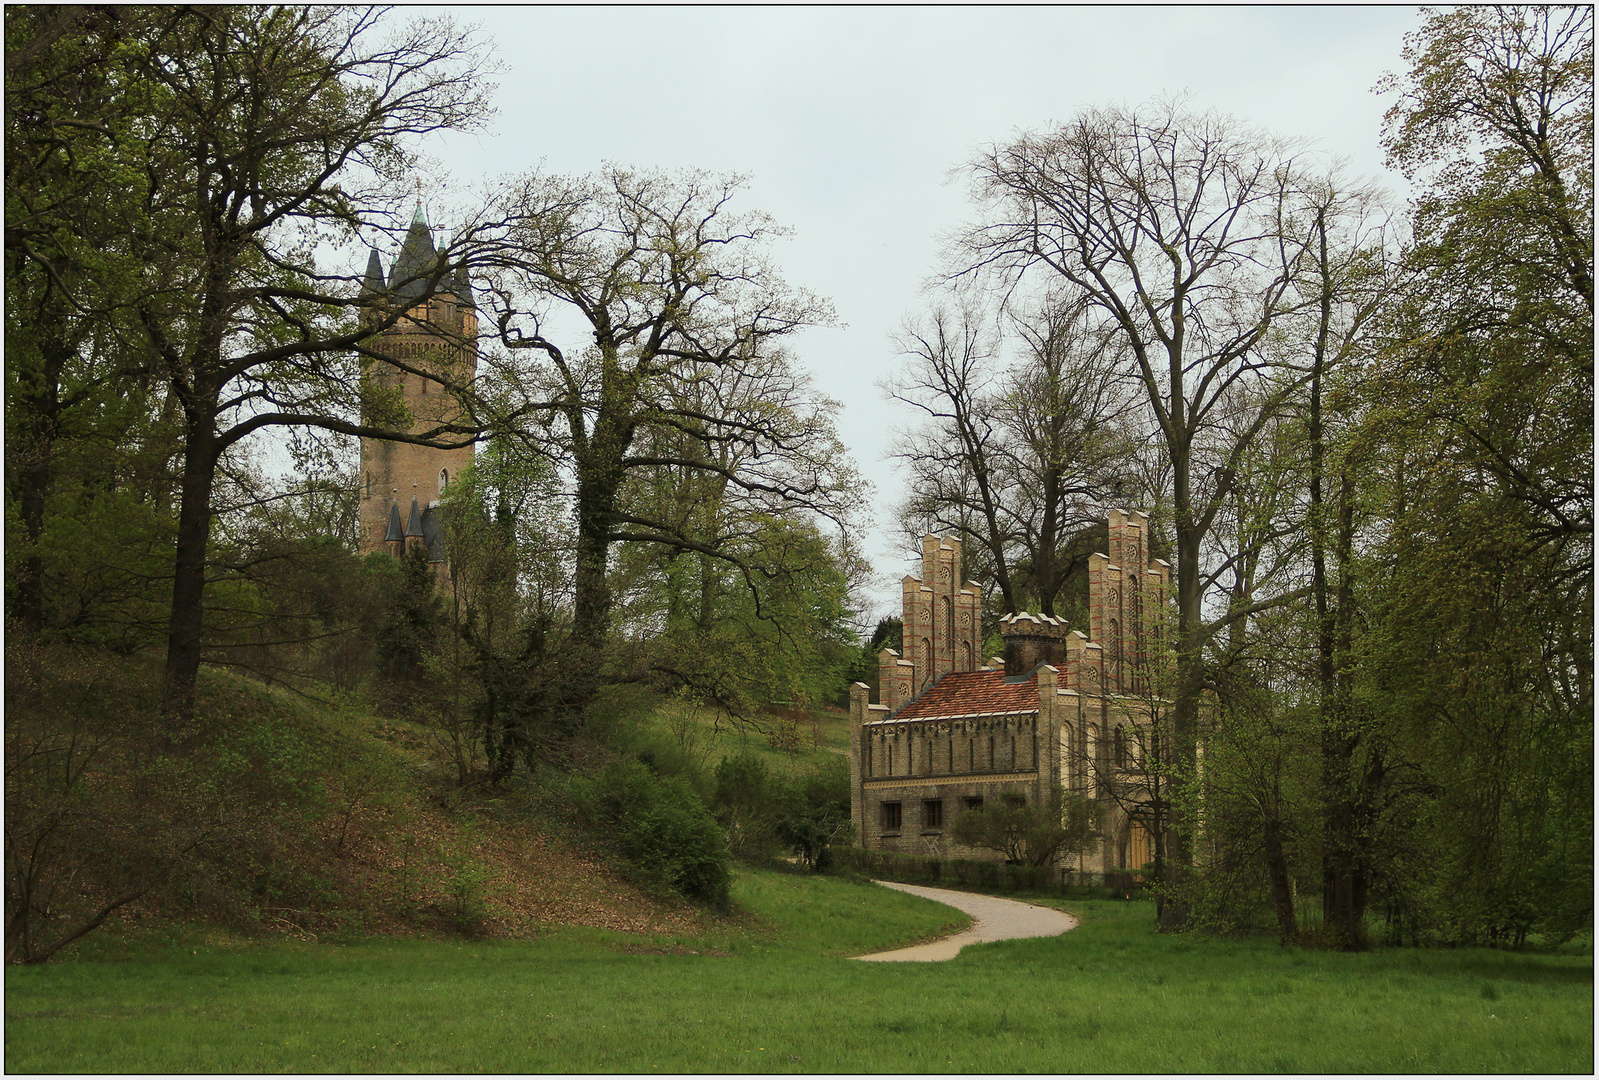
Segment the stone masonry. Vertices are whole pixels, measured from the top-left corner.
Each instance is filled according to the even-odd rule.
[[[1149,743],[1150,718],[1162,704],[1151,695],[1152,673],[1164,652],[1169,564],[1148,558],[1148,515],[1112,510],[1109,551],[1091,556],[1089,592],[1090,634],[1071,629],[1054,617],[1020,611],[1000,619],[1005,655],[981,662],[979,587],[960,582],[960,541],[931,535],[923,540],[923,577],[903,579],[905,656],[886,648],[880,655],[880,702],[871,703],[867,685],[856,682],[851,691],[851,806],[861,844],[870,849],[971,858],[997,858],[996,853],[962,848],[947,833],[957,816],[974,805],[996,799],[1046,800],[1055,786],[1100,800],[1105,840],[1095,854],[1071,863],[1086,871],[1137,870],[1147,861],[1150,839],[1143,823],[1127,812],[1140,781],[1142,751]]]
[[[430,298],[427,286],[437,271],[437,252],[419,209],[387,278],[376,251],[371,255],[362,293],[377,303],[409,303],[406,315],[378,338],[373,350],[413,370],[374,361],[365,362],[365,375],[379,395],[397,396],[411,415],[407,433],[417,434],[441,424],[465,420],[460,403],[436,375],[461,383],[475,376],[477,322],[470,289],[463,273],[445,275]],[[442,579],[446,555],[437,505],[451,482],[473,459],[473,448],[442,449],[388,440],[360,439],[359,551],[387,551],[399,558],[412,545],[425,548]]]

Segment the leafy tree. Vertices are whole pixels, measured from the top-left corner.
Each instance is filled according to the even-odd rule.
[[[189,712],[204,645],[204,597],[217,471],[225,456],[252,433],[271,426],[315,426],[343,432],[458,444],[476,433],[470,425],[446,425],[416,434],[357,425],[361,387],[355,355],[371,336],[403,316],[397,309],[365,321],[340,317],[362,303],[355,275],[328,274],[314,263],[318,242],[341,242],[389,219],[404,194],[398,180],[411,161],[404,142],[417,134],[479,122],[484,114],[478,46],[444,22],[423,20],[381,42],[378,14],[351,8],[185,8],[128,19],[109,87],[105,142],[126,154],[115,164],[138,175],[132,189],[140,203],[120,246],[126,262],[101,269],[83,259],[63,259],[98,271],[75,277],[90,308],[117,311],[119,369],[143,372],[165,397],[156,411],[175,434],[178,478],[164,713],[179,720]],[[59,233],[91,199],[41,201],[27,216],[28,234]],[[41,57],[68,41],[93,40],[95,28],[66,17],[52,43],[26,55]],[[82,97],[70,80],[55,79],[37,92],[43,99],[67,93],[56,128],[71,126],[63,114]],[[460,262],[460,237],[422,283],[429,290]],[[112,191],[120,181],[109,167],[80,178],[89,194]]]
[[[568,178],[535,173],[520,181],[513,196],[513,244],[503,251],[498,332],[506,348],[538,360],[524,375],[524,395],[547,427],[524,434],[570,476],[575,522],[572,627],[562,708],[580,712],[602,678],[602,659],[613,624],[613,545],[649,545],[727,564],[749,589],[757,619],[770,618],[760,587],[791,573],[807,578],[810,568],[759,561],[786,547],[754,532],[799,531],[807,513],[840,520],[855,497],[854,481],[831,423],[833,404],[811,391],[779,346],[785,336],[830,317],[826,304],[781,283],[765,259],[764,248],[777,231],[764,216],[730,209],[739,182],[698,174],[641,173],[614,166],[590,178]],[[579,321],[584,340],[574,347],[560,344],[558,313]],[[702,561],[698,581],[702,591],[716,588]],[[531,301],[532,311],[515,306],[512,290]],[[681,589],[668,598],[683,614]],[[669,476],[672,485],[663,491],[653,483]],[[667,559],[670,575],[683,570]]]
[[[782,806],[776,829],[777,838],[807,867],[816,872],[826,871],[832,864],[832,851],[835,846],[850,843],[854,834],[854,825],[851,818],[848,765],[846,759],[829,756],[815,769],[796,778]]]
[[[960,844],[1000,852],[1009,863],[1033,866],[1050,865],[1062,857],[1091,852],[1099,839],[1099,806],[1095,800],[1067,792],[1057,787],[1043,803],[1028,803],[1019,797],[989,800],[979,807],[964,809],[949,832]]]
[[[7,613],[19,629],[137,648],[159,633],[162,579],[160,550],[171,542],[171,434],[163,428],[163,403],[141,358],[126,348],[126,315],[145,261],[139,238],[152,236],[147,169],[153,132],[138,123],[162,98],[133,74],[141,48],[167,35],[175,17],[158,9],[40,5],[6,10],[6,385]]]
[[[1387,534],[1374,556],[1373,626],[1366,692],[1392,718],[1405,761],[1424,771],[1431,795],[1417,809],[1416,845],[1428,854],[1391,881],[1392,898],[1416,932],[1454,940],[1517,943],[1538,930],[1562,936],[1592,918],[1592,362],[1593,12],[1583,8],[1486,8],[1437,11],[1406,44],[1409,71],[1384,83],[1399,95],[1384,129],[1390,159],[1419,186],[1406,267],[1414,277],[1388,322],[1393,342],[1374,381],[1364,435],[1389,464],[1369,490]]]

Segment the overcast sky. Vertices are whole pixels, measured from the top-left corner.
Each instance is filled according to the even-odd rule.
[[[824,392],[843,403],[838,429],[861,471],[875,485],[877,510],[865,548],[885,587],[909,569],[909,553],[892,546],[889,509],[899,494],[896,468],[884,458],[891,426],[909,421],[877,388],[898,362],[891,333],[926,304],[922,286],[939,267],[941,240],[969,218],[965,183],[950,172],[987,144],[1059,125],[1084,109],[1186,93],[1196,110],[1216,109],[1277,134],[1306,138],[1361,176],[1400,190],[1400,180],[1384,171],[1379,139],[1387,99],[1372,90],[1384,72],[1401,70],[1403,34],[1420,26],[1420,14],[1410,7],[1204,7],[826,7],[474,7],[435,9],[481,27],[506,69],[498,78],[498,113],[485,132],[433,144],[457,188],[541,164],[558,173],[587,173],[607,160],[642,167],[699,168],[748,176],[744,207],[763,210],[794,232],[773,251],[785,279],[833,301],[841,326],[807,330],[791,343]],[[897,588],[878,587],[872,598],[883,614],[897,606]]]

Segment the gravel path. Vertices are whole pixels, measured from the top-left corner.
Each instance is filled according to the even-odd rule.
[[[1077,927],[1076,917],[1057,910],[996,897],[936,888],[879,881],[879,885],[936,901],[960,909],[973,917],[973,924],[968,930],[936,941],[901,949],[855,957],[866,961],[938,961],[952,959],[967,944],[1016,938],[1055,936]]]

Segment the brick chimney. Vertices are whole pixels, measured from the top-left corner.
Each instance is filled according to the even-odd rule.
[[[1008,678],[1024,675],[1040,663],[1061,664],[1064,658],[1067,629],[1065,622],[1047,615],[1023,612],[1003,616],[1000,620],[1000,633],[1004,643],[1005,672]]]

